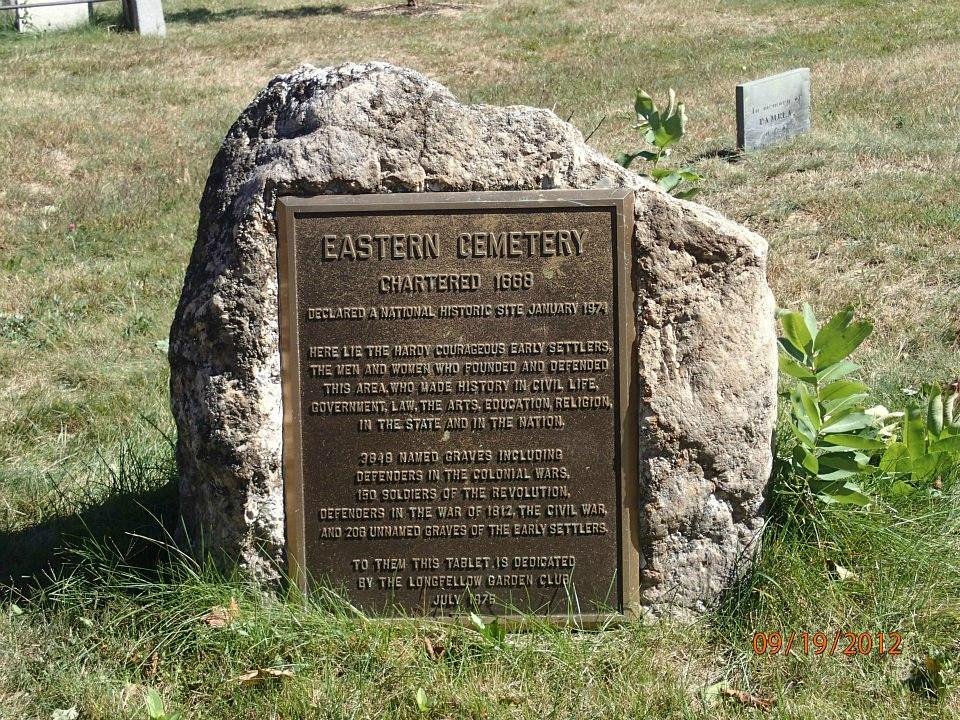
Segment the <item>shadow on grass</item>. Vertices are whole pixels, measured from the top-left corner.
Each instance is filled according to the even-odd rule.
[[[250,7],[232,8],[219,11],[212,11],[203,7],[186,8],[166,15],[166,23],[180,23],[201,24],[226,21],[242,17],[250,17],[263,20],[278,19],[292,19],[343,14],[347,9],[345,5],[337,3],[332,4],[304,5],[290,8],[276,9],[258,9]]]
[[[403,16],[408,17],[427,16],[447,14],[458,14],[476,5],[443,3],[436,0],[431,0],[427,2],[421,2],[414,6],[408,5],[404,2],[400,4],[391,4],[368,7],[354,8],[347,11],[348,15],[358,18],[388,16]]]
[[[694,157],[694,161],[714,158],[725,161],[731,164],[735,164],[741,162],[745,157],[744,152],[737,148],[731,148],[726,147],[707,150]]]
[[[118,469],[110,472],[105,486],[77,501],[52,501],[44,508],[39,522],[11,529],[0,528],[0,585],[27,594],[33,589],[45,587],[56,578],[68,573],[80,561],[77,551],[91,544],[114,548],[129,565],[147,568],[157,564],[162,544],[171,537],[179,514],[176,477],[171,459],[165,458],[159,463],[144,463],[142,458],[126,459],[122,453]]]
[[[227,21],[244,17],[264,20],[279,19],[297,19],[322,16],[339,15],[362,19],[370,17],[395,16],[411,17],[430,16],[441,14],[457,14],[476,5],[439,2],[432,0],[415,6],[409,6],[405,2],[365,7],[351,8],[339,3],[331,3],[316,5],[301,5],[293,8],[273,9],[260,9],[245,7],[214,11],[202,7],[188,8],[168,14],[165,19],[169,23],[179,23],[201,24]]]

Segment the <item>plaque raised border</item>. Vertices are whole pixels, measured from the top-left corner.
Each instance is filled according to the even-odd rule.
[[[334,213],[386,214],[404,211],[444,212],[519,209],[610,208],[615,214],[612,278],[616,301],[614,370],[619,418],[615,429],[619,447],[612,450],[619,463],[618,483],[619,489],[619,612],[537,616],[554,622],[593,626],[615,619],[639,616],[640,559],[638,513],[638,439],[636,351],[636,301],[633,272],[634,191],[620,188],[616,189],[412,193],[395,194],[331,195],[308,197],[283,196],[276,200],[279,320],[283,414],[283,449],[282,453],[287,561],[289,579],[305,593],[308,589],[304,519],[304,486],[302,473],[300,368],[294,359],[298,357],[299,333],[291,311],[297,299],[296,250],[296,219],[299,214]],[[523,623],[524,617],[507,615],[498,617],[509,624]],[[433,619],[457,621],[458,616],[444,616]]]

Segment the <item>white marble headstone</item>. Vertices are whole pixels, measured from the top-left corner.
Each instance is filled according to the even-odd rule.
[[[21,32],[39,32],[68,29],[89,23],[90,6],[87,2],[73,4],[55,5],[43,7],[33,7],[17,8],[15,19],[16,29]],[[1,5],[14,5],[19,4],[12,1],[0,4]],[[22,0],[21,4],[27,5],[31,0]]]
[[[166,35],[165,21],[161,0],[123,0],[124,14],[128,25],[140,35],[153,35],[162,37]]]
[[[800,68],[738,85],[736,89],[737,121],[737,147],[747,150],[760,149],[774,145],[788,138],[808,132],[810,128],[810,68]]]

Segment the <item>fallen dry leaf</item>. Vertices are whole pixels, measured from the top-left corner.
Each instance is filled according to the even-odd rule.
[[[769,711],[774,706],[774,701],[764,699],[741,690],[729,688],[724,688],[719,692],[724,696],[733,698],[745,706],[755,708],[765,712]]]
[[[159,665],[159,655],[155,652],[150,656],[149,665],[147,671],[147,676],[151,678],[155,677],[158,671]]]
[[[249,685],[265,681],[292,678],[295,674],[293,670],[280,668],[260,668],[249,670],[232,679],[231,682],[236,682],[242,685]]]
[[[828,571],[833,578],[839,581],[852,580],[858,579],[858,574],[831,560],[827,560],[827,567]]]
[[[240,614],[239,606],[236,601],[232,596],[228,606],[212,606],[209,611],[201,617],[202,621],[212,628],[224,628],[233,622]]]
[[[430,659],[438,662],[442,657],[446,649],[440,641],[431,639],[428,635],[424,637],[424,642],[427,654]]]

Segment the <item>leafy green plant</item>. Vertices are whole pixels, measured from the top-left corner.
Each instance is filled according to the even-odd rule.
[[[873,455],[887,446],[879,435],[876,418],[867,412],[866,403],[869,397],[869,387],[848,377],[860,368],[847,359],[873,330],[868,321],[854,321],[851,307],[840,311],[821,326],[810,305],[804,304],[801,312],[782,310],[778,313],[783,333],[779,340],[779,366],[781,371],[799,381],[783,395],[788,398],[789,426],[796,443],[786,459],[797,477],[805,477],[810,492],[824,502],[852,504],[862,506],[870,503],[870,498],[853,479],[855,475],[875,472],[876,466],[870,462]]]
[[[423,687],[419,687],[414,695],[414,701],[418,711],[420,714],[424,714],[428,713],[431,707],[431,704]]]
[[[485,622],[480,616],[475,613],[470,613],[470,623],[474,630],[475,630],[486,639],[496,644],[502,644],[506,636],[506,629],[500,624],[499,619],[495,618],[489,623]]]
[[[166,710],[162,698],[155,689],[151,688],[146,692],[145,703],[147,714],[150,720],[181,720],[181,716],[175,713],[171,713]]]
[[[651,96],[642,90],[637,90],[634,107],[637,122],[633,127],[639,131],[652,149],[640,149],[631,153],[621,153],[614,159],[626,169],[637,159],[647,160],[650,164],[648,174],[665,190],[680,198],[688,198],[700,191],[698,187],[679,189],[684,182],[694,183],[703,179],[691,167],[675,168],[662,165],[661,161],[671,153],[671,146],[682,138],[685,133],[686,119],[684,104],[678,101],[674,89],[670,88],[669,99],[666,109],[658,108]]]
[[[879,467],[882,472],[895,478],[892,490],[897,494],[909,494],[916,489],[917,484],[927,481],[960,464],[960,380],[945,388],[935,385],[925,385],[922,390],[920,402],[912,401],[903,413],[899,437],[889,444],[880,461]]]

